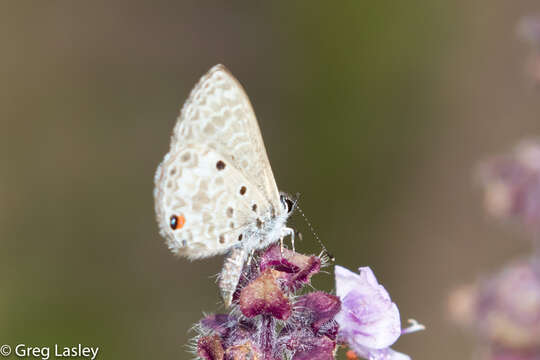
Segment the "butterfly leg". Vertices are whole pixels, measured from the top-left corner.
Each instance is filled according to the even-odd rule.
[[[290,235],[291,239],[292,249],[294,253],[295,249],[295,233],[294,229],[288,227],[284,227],[282,231],[282,235],[280,239],[281,243],[281,250],[283,250],[283,240],[286,236]]]
[[[219,286],[222,298],[227,308],[231,305],[234,294],[238,285],[246,258],[248,255],[248,251],[243,247],[237,247],[232,249],[226,256],[222,271],[219,278]]]
[[[249,253],[248,259],[246,263],[247,266],[250,266],[255,252],[255,250],[251,250]]]

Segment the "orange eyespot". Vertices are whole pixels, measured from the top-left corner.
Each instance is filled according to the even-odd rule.
[[[185,217],[182,215],[178,216],[176,215],[172,215],[170,218],[170,223],[171,229],[175,230],[180,229],[184,226],[185,222]]]

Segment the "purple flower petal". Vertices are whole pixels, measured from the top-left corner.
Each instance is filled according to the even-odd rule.
[[[335,265],[336,289],[337,296],[341,298],[345,297],[352,289],[367,294],[372,294],[374,290],[381,296],[390,301],[390,296],[384,287],[379,284],[372,270],[368,267],[363,267],[359,268],[359,275],[343,267]]]
[[[211,330],[217,333],[221,336],[224,336],[227,330],[227,325],[229,321],[229,316],[224,314],[214,314],[205,317],[200,321],[200,325],[207,330]]]
[[[320,270],[321,262],[319,258],[315,256],[307,256],[292,251],[285,248],[281,249],[280,245],[277,244],[270,247],[261,257],[260,270],[263,271],[269,268],[288,274],[289,275],[285,277],[287,286],[293,289],[297,289],[310,281],[312,275],[316,274]]]
[[[362,348],[383,349],[393,344],[401,334],[401,329],[399,311],[396,305],[392,302],[388,293],[383,286],[379,285],[372,271],[368,268],[359,268],[360,273],[356,274],[340,266],[336,266],[336,291],[342,302],[342,309],[335,318],[340,327],[339,334],[341,339],[345,342],[355,351]]]
[[[296,350],[291,360],[333,360],[336,343],[327,337],[323,336],[315,336],[308,330],[303,329],[295,331],[288,336],[287,347],[292,350]]]
[[[282,273],[272,269],[268,269],[263,272],[254,280],[242,289],[239,301],[241,311],[247,317],[252,317],[263,314],[269,314],[278,319],[285,320],[291,315],[291,304],[281,289],[278,283]]]
[[[335,334],[336,327],[334,323],[327,324],[332,321],[341,308],[341,303],[338,297],[319,291],[316,292],[310,293],[300,297],[295,304],[295,309],[297,309],[301,316],[308,317],[312,328],[315,333],[323,332],[331,337],[336,335]],[[304,315],[303,312],[309,312],[309,315]]]

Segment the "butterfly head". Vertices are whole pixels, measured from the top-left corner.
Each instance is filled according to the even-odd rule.
[[[298,201],[298,200],[285,193],[281,192],[283,193],[280,193],[280,201],[284,209],[289,216],[295,209]]]

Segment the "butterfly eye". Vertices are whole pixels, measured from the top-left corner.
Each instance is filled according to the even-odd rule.
[[[293,201],[287,198],[286,200],[285,198],[285,202],[287,206],[287,212],[289,213],[293,211],[294,209],[294,205]]]
[[[295,206],[294,202],[286,196],[285,195],[281,195],[280,198],[282,204],[285,210],[289,213],[293,211]]]
[[[177,229],[181,229],[185,223],[185,219],[184,216],[180,215],[181,216],[173,215],[170,218],[170,225],[171,229],[175,230]]]

